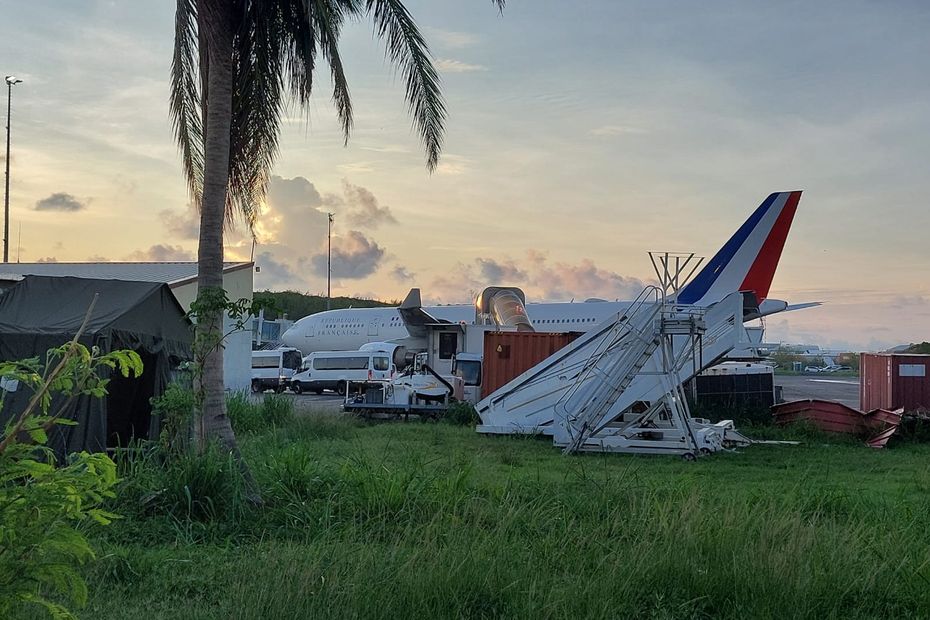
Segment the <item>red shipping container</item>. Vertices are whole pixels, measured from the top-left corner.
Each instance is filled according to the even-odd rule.
[[[548,333],[544,332],[486,332],[484,338],[483,364],[481,393],[484,398],[524,372],[547,358],[579,337],[583,332]]]
[[[922,411],[930,411],[930,355],[904,354],[876,354],[862,353],[860,357],[860,409],[867,411],[879,408],[889,410],[903,408],[905,412]]]

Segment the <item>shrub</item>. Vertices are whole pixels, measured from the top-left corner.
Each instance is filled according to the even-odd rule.
[[[186,519],[198,521],[210,521],[221,516],[226,516],[236,511],[241,505],[241,478],[235,462],[230,454],[225,454],[212,444],[203,454],[185,453],[167,464],[160,479],[160,489],[148,497],[149,506],[178,519]]]
[[[252,433],[261,431],[264,427],[262,414],[260,405],[252,401],[246,392],[236,392],[227,396],[226,400],[227,414],[229,416],[233,429],[237,433]]]
[[[106,394],[109,369],[138,377],[142,371],[142,361],[134,351],[114,351],[105,355],[77,343],[79,333],[69,344],[48,351],[44,363],[37,358],[16,362],[0,363],[0,376],[6,385],[0,392],[0,409],[11,384],[33,393],[24,410],[13,416],[0,433],[0,595],[0,618],[21,616],[25,605],[38,605],[57,618],[73,618],[67,607],[51,599],[60,595],[75,605],[85,605],[88,590],[77,568],[95,555],[80,528],[87,523],[109,524],[116,516],[100,508],[104,501],[114,496],[112,489],[117,481],[115,463],[105,454],[80,453],[70,456],[62,466],[56,468],[54,454],[47,446],[48,434],[55,426],[75,423],[62,417],[72,399],[78,395],[100,397]]]
[[[257,433],[276,426],[284,426],[294,419],[294,409],[292,400],[282,395],[266,395],[260,403],[252,400],[248,393],[242,392],[235,392],[226,398],[227,414],[236,433]]]
[[[480,423],[480,419],[475,408],[471,403],[460,401],[450,405],[445,412],[442,419],[451,424],[467,426],[474,426]]]
[[[179,454],[185,451],[189,445],[190,433],[190,427],[196,405],[195,395],[193,391],[180,385],[172,383],[166,389],[161,396],[151,399],[152,414],[160,418],[161,426],[161,432],[159,438],[159,444],[162,450],[168,455]]]

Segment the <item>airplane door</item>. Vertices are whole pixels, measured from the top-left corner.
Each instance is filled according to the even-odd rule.
[[[378,336],[379,331],[378,331],[380,319],[372,319],[369,324],[368,331],[368,336]]]

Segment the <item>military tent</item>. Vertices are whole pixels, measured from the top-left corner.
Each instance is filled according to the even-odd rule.
[[[96,293],[97,301],[79,342],[89,347],[96,346],[104,353],[119,349],[134,349],[143,359],[144,369],[142,377],[127,379],[114,372],[105,398],[80,397],[70,404],[66,416],[78,422],[78,426],[60,426],[50,439],[50,445],[59,455],[80,450],[99,451],[118,445],[125,445],[132,438],[156,438],[160,428],[159,420],[151,414],[150,397],[161,395],[169,382],[172,371],[180,362],[191,358],[192,333],[190,323],[168,285],[162,283],[41,276],[27,276],[0,294],[0,361],[10,361],[45,356],[47,350],[61,345],[72,339],[78,331]],[[20,386],[7,394],[0,415],[3,424],[23,410],[31,394],[30,390]]]

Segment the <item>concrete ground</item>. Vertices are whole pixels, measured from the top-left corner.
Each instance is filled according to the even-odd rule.
[[[859,378],[845,376],[831,377],[827,375],[775,375],[775,384],[783,387],[782,398],[786,401],[792,401],[812,398],[837,401],[854,408],[859,408]]]
[[[775,384],[783,387],[782,397],[786,401],[800,400],[813,398],[838,401],[853,408],[859,408],[859,377],[831,377],[827,375],[775,375]],[[298,396],[287,390],[284,395],[293,399],[297,408],[303,410],[311,409],[318,410],[338,410],[343,402],[343,397],[328,391],[320,395],[304,393]]]

